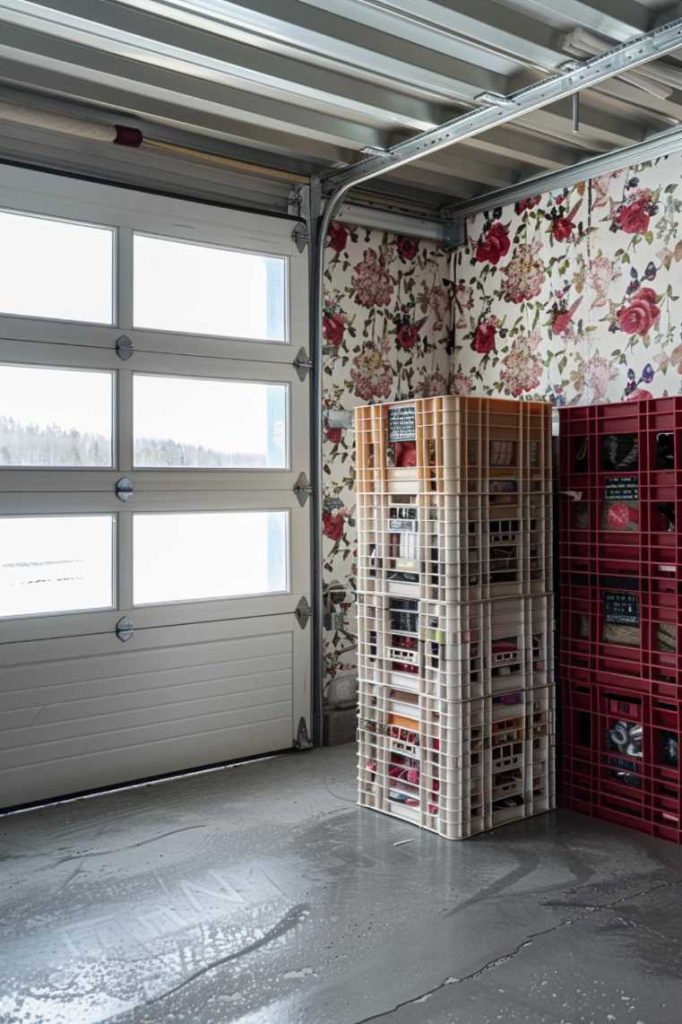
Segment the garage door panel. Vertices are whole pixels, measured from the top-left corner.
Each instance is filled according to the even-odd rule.
[[[235,659],[226,665],[226,650],[238,644],[207,645],[202,647],[159,652],[149,651],[126,659],[88,658],[50,663],[49,679],[41,685],[37,683],[43,674],[33,665],[4,670],[7,675],[0,696],[0,712],[23,706],[25,701],[31,699],[33,707],[38,707],[48,696],[50,700],[65,700],[80,699],[79,687],[105,685],[108,692],[125,693],[145,684],[146,675],[155,678],[162,672],[165,685],[172,687],[176,679],[202,682],[218,669],[225,679],[247,679],[288,667],[291,659],[290,646],[283,635],[282,651],[268,654],[268,649],[276,637],[263,637],[259,644],[258,657],[253,657],[253,640],[244,640],[244,646],[252,648],[251,657],[240,657],[240,650],[230,650]]]
[[[291,745],[294,732],[293,706],[303,669],[298,628],[273,634],[269,619],[245,623],[249,636],[237,636],[239,623],[203,624],[203,642],[198,642],[193,628],[173,629],[175,644],[167,647],[168,629],[144,631],[142,649],[92,656],[93,637],[3,647],[3,690],[0,720],[0,780],[3,806],[39,799],[52,795],[83,789],[82,779],[74,784],[74,762],[98,751],[108,764],[108,773],[97,769],[98,786],[262,752],[262,735],[278,749]],[[13,797],[13,785],[28,787],[20,798]],[[24,651],[11,653],[15,646],[24,646]],[[230,632],[228,639],[215,638]]]
[[[292,223],[0,166],[0,210],[15,253],[0,320],[0,806],[23,803],[289,747],[310,713],[310,631],[296,613],[302,598],[310,598],[310,512],[295,489],[301,473],[309,474],[309,380],[301,381],[294,360],[308,342],[307,259],[292,241]]]
[[[112,757],[99,750],[89,753],[82,751],[36,765],[0,769],[3,805],[10,807],[175,772],[188,768],[198,767],[251,756],[255,753],[280,750],[291,746],[290,722],[283,718],[251,723],[240,722],[216,732],[174,737],[171,742],[166,738],[151,741],[148,737],[136,747],[127,747],[116,760],[116,773],[112,774]],[[201,760],[197,761],[197,747],[201,749]]]
[[[143,737],[167,726],[197,732],[200,724],[210,716],[216,720],[211,724],[219,727],[223,720],[231,720],[234,715],[260,717],[263,706],[267,706],[268,718],[275,712],[285,715],[290,707],[291,689],[291,669],[273,680],[271,685],[254,690],[248,687],[228,693],[222,692],[207,696],[204,687],[193,686],[173,701],[169,693],[149,695],[137,695],[129,701],[109,698],[84,703],[76,702],[74,707],[48,707],[44,714],[34,714],[33,721],[22,727],[11,727],[12,716],[8,716],[8,725],[11,729],[4,741],[5,752],[16,751],[30,763],[37,749],[39,753],[64,740],[81,742],[85,735],[102,750],[111,743],[127,745],[129,735]],[[226,680],[217,679],[213,688],[225,690]]]

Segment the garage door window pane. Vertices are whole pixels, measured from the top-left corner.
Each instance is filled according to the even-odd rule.
[[[113,374],[105,371],[83,371],[54,368],[0,364],[0,466],[67,467],[108,467],[112,466]]]
[[[146,514],[134,514],[134,603],[139,605],[224,598],[282,592],[288,590],[288,513],[284,511],[247,511],[241,512]]]
[[[136,327],[175,332],[274,341],[286,341],[286,308],[285,295],[286,261],[282,258],[234,251],[218,247],[135,234],[134,247],[134,323]]]
[[[56,516],[0,517],[0,616],[7,617],[108,608],[113,606],[114,517],[110,515]]]
[[[287,468],[287,385],[162,376],[134,375],[134,464],[139,467],[202,468]]]
[[[9,212],[0,210],[0,314],[104,324],[113,323],[114,265],[114,233],[112,229]]]

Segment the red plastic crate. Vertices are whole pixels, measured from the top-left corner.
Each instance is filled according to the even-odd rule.
[[[679,743],[682,732],[682,702],[631,692],[625,689],[600,684],[574,681],[562,686],[562,735],[560,753],[561,802],[565,806],[627,825],[679,843],[682,839],[682,780],[680,774]]]
[[[563,678],[570,677],[572,670],[584,668],[607,676],[619,675],[631,685],[630,677],[639,677],[638,689],[651,694],[651,686],[655,685],[657,695],[682,696],[682,587],[675,581],[644,576],[618,575],[591,577],[574,574],[561,581],[559,664]]]
[[[682,467],[682,398],[669,398],[583,408],[560,409],[560,569],[569,571],[579,566],[593,571],[612,571],[618,562],[648,573],[659,574],[659,570],[682,580],[682,534],[677,533],[677,524],[682,521],[682,478],[677,470]],[[595,560],[602,560],[599,570],[594,567]]]

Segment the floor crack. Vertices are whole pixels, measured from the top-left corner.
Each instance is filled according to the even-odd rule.
[[[587,920],[592,915],[606,910],[610,910],[630,901],[649,895],[660,890],[682,885],[682,878],[663,881],[646,889],[620,896],[611,902],[583,907],[587,912],[557,923],[545,929],[532,933],[510,950],[492,959],[469,974],[459,977],[448,977],[430,989],[416,996],[399,1003],[389,1009],[359,1020],[356,1024],[368,1024],[388,1018],[402,1009],[425,1002],[440,991],[452,985],[457,985],[472,981],[512,960],[538,939]],[[541,903],[541,906],[553,906],[557,904]]]

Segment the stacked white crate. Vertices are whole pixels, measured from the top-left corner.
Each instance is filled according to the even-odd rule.
[[[448,396],[358,408],[356,412],[357,463],[359,683],[359,803],[413,822],[451,839],[462,838],[554,807],[554,713],[551,551],[551,408],[544,403]]]

